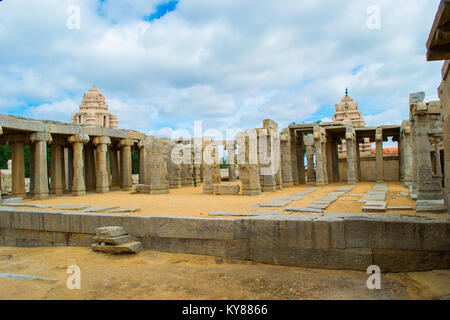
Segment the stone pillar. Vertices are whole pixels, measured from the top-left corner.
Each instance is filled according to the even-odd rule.
[[[363,139],[357,138],[356,140],[355,138],[356,146],[355,144],[356,158],[356,166],[357,170],[356,175],[357,181],[361,181],[361,150],[360,145],[361,143],[365,143],[367,142]]]
[[[30,181],[29,188],[29,194],[32,195],[34,194],[34,185],[35,169],[35,165],[34,161],[35,157],[35,145],[32,143],[30,143],[29,146],[29,177]]]
[[[298,161],[298,155],[297,148],[299,147],[297,143],[297,134],[295,130],[289,130],[289,136],[290,134],[289,141],[290,145],[291,163],[291,168],[293,184],[295,186],[299,185],[298,172],[298,167],[299,167],[297,163]]]
[[[63,180],[65,170],[64,169],[64,158],[63,156],[64,148],[60,141],[59,137],[55,137],[51,146],[50,177],[51,177],[50,182],[50,193],[54,195],[59,196],[63,195],[65,187],[64,184],[64,178]]]
[[[73,152],[73,148],[71,147],[69,147],[67,151],[68,158],[67,163],[68,161],[68,184],[67,182],[69,192],[72,192],[73,178],[73,174],[74,172],[73,167],[74,161]]]
[[[258,148],[257,146],[258,142],[256,130],[247,130],[247,131],[238,133],[237,137],[238,141],[238,162],[240,179],[242,184],[242,195],[257,195],[261,194],[260,173],[258,161]],[[205,180],[205,173],[204,178]]]
[[[281,160],[282,180],[282,184],[283,188],[291,187],[295,184],[293,184],[291,156],[291,143],[290,139],[289,128],[285,128],[287,129],[283,129],[283,132],[280,137],[280,146]]]
[[[225,150],[227,150],[227,159],[228,167],[229,177],[228,181],[235,181],[237,180],[236,175],[235,156],[235,147],[234,143],[232,144],[228,144],[225,146]]]
[[[146,159],[146,154],[145,141],[141,140],[138,142],[139,154],[139,183],[141,184],[145,184],[145,178],[146,174],[145,171],[147,166]]]
[[[49,195],[48,180],[47,157],[47,142],[51,142],[52,138],[50,134],[45,132],[37,132],[30,135],[30,140],[34,145],[35,149],[34,168],[34,192],[33,199],[39,200],[48,199]],[[61,181],[58,181],[59,185],[61,186]]]
[[[96,192],[100,193],[104,193],[109,192],[109,179],[107,167],[107,159],[106,159],[108,147],[111,143],[110,137],[104,136],[98,136],[93,139],[93,143],[96,147],[95,161],[96,181]]]
[[[114,148],[111,148],[111,187],[119,187],[121,183],[120,176],[120,168],[119,161],[118,150]]]
[[[316,174],[316,186],[324,186],[327,184],[325,175],[326,171],[326,162],[324,161],[323,138],[323,129],[318,125],[314,125],[314,138],[315,152]]]
[[[149,194],[164,194],[169,193],[169,184],[167,164],[170,156],[170,139],[163,138],[147,137],[144,143],[147,154],[146,159],[146,183],[149,187]]]
[[[333,148],[334,140],[332,136],[327,136],[326,138],[326,142],[325,147],[326,145],[326,151],[327,165],[326,167],[327,171],[327,175],[329,182],[338,182],[334,180],[333,169]]]
[[[96,188],[96,182],[95,161],[95,148],[92,142],[88,142],[84,148],[85,168],[85,176],[86,190],[88,191],[95,190]]]
[[[378,127],[377,126],[375,135],[376,147],[376,182],[379,183],[383,183],[384,181],[384,173],[383,152],[383,137],[382,128]]]
[[[121,169],[122,167],[121,178],[121,186],[123,190],[131,190],[132,184],[132,174],[131,151],[131,147],[133,144],[133,140],[129,139],[122,139],[119,143],[120,151]]]
[[[106,153],[106,167],[108,179],[108,184],[110,187],[112,183],[111,170],[111,150],[109,146]]]
[[[61,149],[62,154],[61,155],[61,159],[62,177],[62,181],[63,195],[67,190],[67,185],[66,180],[67,182],[66,171],[67,173],[66,167],[67,169],[66,160],[67,162],[66,149],[64,144]]]
[[[73,150],[72,156],[73,160],[73,171],[72,186],[71,191],[72,189],[72,195],[77,196],[86,195],[86,188],[84,174],[83,145],[89,141],[89,136],[84,134],[78,134],[69,137],[68,142],[72,144]]]
[[[301,132],[297,134],[297,144],[296,148],[297,154],[297,176],[298,174],[297,180],[299,185],[307,183],[306,182],[305,168],[304,161],[304,139],[303,132],[302,134]]]
[[[311,185],[316,183],[315,182],[316,180],[315,176],[314,161],[314,140],[313,135],[307,135],[309,136],[304,136],[304,140],[306,147],[307,167],[307,183]]]
[[[411,108],[412,118],[411,125],[413,128],[414,159],[416,170],[416,178],[414,182],[415,188],[413,189],[417,190],[417,200],[432,199],[442,199],[442,187],[440,177],[432,173],[431,152],[430,142],[432,110],[429,110],[429,105],[423,102],[412,103]],[[430,109],[434,109],[431,106]]]
[[[25,166],[24,155],[25,135],[15,134],[8,137],[12,150],[11,149],[12,154],[11,185],[11,192],[13,197],[26,197],[25,180]]]
[[[440,151],[439,146],[442,138],[438,137],[434,139],[435,149],[435,174],[439,176],[440,177],[442,177],[442,169],[441,162]]]
[[[357,170],[356,155],[355,132],[354,128],[350,126],[346,126],[346,138],[347,160],[347,183],[350,184],[356,184],[357,180]]]
[[[202,190],[203,194],[213,194],[214,173],[215,167],[217,161],[217,157],[216,150],[217,152],[217,147],[214,143],[210,137],[204,137],[203,142],[203,188]]]
[[[260,176],[261,192],[273,192],[277,190],[276,177],[276,173],[274,165],[274,161],[272,152],[274,151],[272,147],[275,141],[272,129],[268,128],[264,128],[260,129],[256,129],[258,137],[258,157],[260,169]]]

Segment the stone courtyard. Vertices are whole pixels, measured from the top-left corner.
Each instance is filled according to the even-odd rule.
[[[428,101],[423,91],[411,92],[407,98],[410,116],[399,124],[366,125],[357,102],[346,89],[330,121],[294,123],[281,127],[274,114],[272,119],[260,119],[258,127],[240,130],[232,137],[195,136],[191,137],[160,137],[133,130],[120,129],[118,117],[110,112],[107,98],[95,85],[84,94],[78,111],[66,122],[33,119],[0,113],[0,144],[12,157],[1,171],[0,238],[0,288],[0,299],[9,299],[11,291],[19,299],[112,299],[301,299],[305,298],[320,299],[450,299],[450,237],[450,138],[448,73],[450,54],[444,42],[449,39],[450,5],[443,1],[430,34],[428,60],[445,60],[438,100]],[[69,264],[79,264],[86,272],[89,284],[74,295],[65,294],[62,279]],[[367,267],[376,265],[385,277],[383,291],[369,291],[365,285]],[[17,275],[29,273],[44,278],[43,282],[19,282]],[[138,255],[121,255],[120,237],[134,244],[129,251]]]

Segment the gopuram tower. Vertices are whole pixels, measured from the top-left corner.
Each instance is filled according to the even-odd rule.
[[[332,120],[338,122],[342,122],[348,124],[350,124],[354,127],[364,127],[365,123],[358,109],[358,103],[354,102],[353,98],[348,96],[348,89],[346,89],[345,96],[341,100],[339,104],[335,104],[336,113],[332,116]],[[369,155],[371,152],[371,144],[368,138],[365,138],[363,143],[360,144],[360,155]],[[339,147],[339,155],[342,157],[346,156],[346,144],[344,139]]]
[[[106,105],[106,101],[104,96],[94,85],[89,91],[85,93],[81,104],[80,109],[76,114],[72,115],[71,120],[73,123],[82,124],[90,126],[97,126],[111,128],[118,128],[118,123],[117,116],[113,115],[108,112],[108,105]]]

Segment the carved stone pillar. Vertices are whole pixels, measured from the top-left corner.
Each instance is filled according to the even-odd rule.
[[[47,156],[47,142],[51,143],[52,139],[51,134],[44,132],[37,132],[30,135],[30,140],[34,145],[35,149],[34,168],[34,193],[33,198],[39,200],[48,199],[49,195],[48,181]],[[60,179],[59,184],[63,183]]]
[[[73,171],[72,186],[71,191],[72,189],[72,195],[77,196],[86,195],[86,188],[84,174],[84,168],[83,149],[84,145],[89,141],[89,136],[84,134],[78,134],[69,137],[68,142],[72,144],[73,150]]]
[[[123,190],[131,190],[132,184],[132,174],[131,151],[131,147],[133,144],[133,140],[129,139],[122,139],[119,143],[120,150],[121,170],[122,168],[121,177],[121,186]]]
[[[376,143],[376,182],[379,183],[383,183],[384,181],[384,173],[383,152],[383,137],[382,128],[377,127],[379,128],[376,128],[376,133],[375,137]]]
[[[11,179],[12,177],[11,185],[11,192],[13,197],[26,197],[25,180],[25,166],[24,155],[25,135],[15,134],[8,137],[8,140],[11,145],[12,158]]]
[[[145,184],[145,178],[146,172],[145,172],[147,164],[146,161],[146,151],[145,142],[142,140],[141,139],[138,143],[139,153],[139,183],[141,184]]]
[[[313,135],[306,135],[308,136],[304,136],[304,142],[306,147],[307,167],[307,184],[311,184],[309,185],[315,184],[316,178],[315,178],[314,157],[314,140]]]
[[[353,127],[349,126],[347,127],[346,128],[346,137],[347,159],[347,183],[350,184],[356,184],[357,180],[357,166],[356,151],[357,145],[355,137],[355,131]]]
[[[64,154],[64,148],[66,141],[60,137],[54,137],[53,141],[51,145],[50,178],[51,176],[50,183],[50,193],[59,196],[63,195],[65,187],[64,184],[64,175],[65,173],[63,152]]]
[[[107,167],[107,161],[106,159],[108,147],[111,143],[110,137],[104,136],[98,136],[93,139],[93,143],[96,147],[95,167],[96,171],[96,192],[100,193],[104,193],[109,192],[109,177]]]

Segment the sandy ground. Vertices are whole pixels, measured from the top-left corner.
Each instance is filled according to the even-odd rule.
[[[141,211],[134,213],[140,215],[169,215],[203,217],[208,217],[208,213],[214,211],[235,211],[278,210],[284,208],[265,208],[251,207],[255,203],[267,202],[278,196],[291,194],[312,187],[307,185],[287,188],[277,192],[264,194],[259,196],[225,195],[208,195],[202,194],[202,187],[190,187],[170,190],[170,194],[157,195],[141,194],[133,194],[123,191],[112,191],[106,194],[90,193],[84,196],[72,197],[74,196],[52,197],[47,200],[36,201],[30,200],[24,201],[33,203],[86,205],[97,206],[117,205],[122,207],[131,206],[140,207]],[[408,189],[398,182],[388,182],[387,206],[409,206],[415,208],[415,201],[411,200],[405,195],[401,195],[400,192],[408,193]],[[332,204],[324,211],[328,213],[362,213],[363,203],[355,201],[346,201],[340,199],[349,198],[357,199],[360,197],[343,196]],[[340,186],[347,185],[343,183],[333,183],[310,194],[311,198],[307,198],[297,201],[291,202],[289,206],[305,206],[326,195]],[[364,193],[373,188],[374,182],[363,182],[357,184],[348,194],[355,194]],[[405,211],[386,211],[387,214],[392,213],[416,215],[415,209]],[[297,213],[296,215],[306,215]]]
[[[246,261],[228,260],[207,256],[165,253],[153,251],[143,251],[136,255],[110,255],[92,252],[90,248],[68,247],[34,248],[0,247],[0,273],[9,273],[37,276],[43,278],[56,279],[56,281],[26,280],[0,277],[0,299],[450,299],[450,270],[438,270],[427,272],[381,274],[381,290],[369,290],[366,285],[368,274],[363,272],[314,269],[268,265]],[[68,266],[74,264],[81,268],[81,290],[69,290],[66,285],[67,278],[71,275],[66,273]]]

